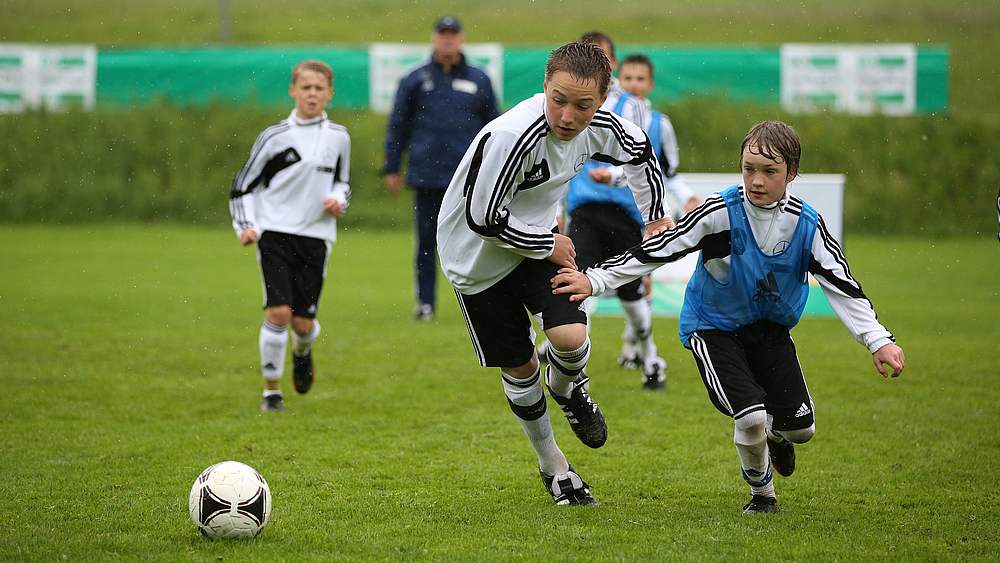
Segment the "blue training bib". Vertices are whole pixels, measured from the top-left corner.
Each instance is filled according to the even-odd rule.
[[[740,196],[738,186],[732,186],[721,193],[726,204],[730,222],[730,268],[728,280],[724,285],[713,278],[704,266],[703,256],[699,254],[699,263],[687,286],[679,324],[679,334],[682,344],[690,349],[690,336],[695,331],[713,329],[732,331],[760,320],[767,320],[791,328],[797,324],[805,307],[809,291],[807,277],[811,247],[818,221],[818,213],[805,202],[796,227],[786,249],[779,254],[768,256],[761,251],[756,242]]]

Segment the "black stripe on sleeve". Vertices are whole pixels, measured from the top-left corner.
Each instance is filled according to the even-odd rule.
[[[859,285],[856,287],[847,281],[838,277],[831,271],[825,268],[812,256],[810,256],[808,271],[815,276],[821,276],[839,290],[849,297],[857,299],[864,299],[869,302],[869,306],[871,306],[870,302]]]

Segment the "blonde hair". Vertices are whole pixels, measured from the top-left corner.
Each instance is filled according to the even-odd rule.
[[[294,84],[302,71],[313,71],[322,74],[327,78],[328,83],[332,88],[334,75],[331,67],[326,63],[322,61],[313,59],[309,59],[298,62],[293,68],[291,78],[292,84]]]

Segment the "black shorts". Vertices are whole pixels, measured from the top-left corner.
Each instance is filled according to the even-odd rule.
[[[752,412],[764,410],[773,417],[773,428],[777,430],[795,430],[810,427],[814,421],[813,404],[787,327],[763,320],[731,332],[715,330],[696,331],[691,338],[691,347],[711,402],[723,414],[738,419]]]
[[[627,213],[620,207],[613,204],[594,203],[579,206],[571,213],[568,236],[573,240],[576,252],[576,264],[581,271],[600,262],[618,255],[642,242],[643,228]],[[625,301],[636,301],[644,295],[641,277],[616,289],[618,297]]]
[[[567,294],[553,295],[551,288],[551,279],[560,267],[548,260],[524,259],[514,270],[494,285],[479,293],[470,296],[455,291],[468,327],[473,346],[481,365],[492,367],[517,367],[529,362],[534,352],[534,334],[527,310],[534,314],[541,313],[544,330],[568,324],[586,324],[587,316],[582,302],[570,302]]]
[[[282,305],[290,305],[294,315],[307,318],[315,318],[326,270],[330,244],[325,240],[278,232],[265,231],[258,240],[258,260],[260,264],[264,286],[265,300],[265,308]]]

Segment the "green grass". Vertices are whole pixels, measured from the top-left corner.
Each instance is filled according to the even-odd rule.
[[[951,108],[963,113],[1000,119],[992,94],[1000,88],[1000,77],[988,53],[996,53],[1000,45],[996,30],[1000,22],[1000,5],[991,0],[962,0],[944,3],[934,0],[847,0],[835,3],[818,0],[756,2],[753,9],[736,0],[681,1],[665,4],[650,2],[519,0],[502,4],[469,0],[376,1],[324,0],[300,0],[291,5],[232,0],[230,4],[231,42],[238,44],[362,44],[372,42],[427,42],[434,19],[443,13],[455,13],[464,20],[468,41],[550,46],[573,39],[585,31],[600,27],[624,44],[655,44],[772,45],[788,42],[894,43],[905,42],[921,45],[947,45],[951,52],[952,85]],[[133,0],[104,0],[87,4],[74,0],[6,0],[0,26],[0,42],[94,43],[106,48],[152,45],[197,45],[218,43],[220,36],[218,1],[182,0],[154,3]]]
[[[854,271],[907,354],[908,370],[898,381],[876,377],[867,354],[835,320],[806,320],[793,332],[817,407],[818,435],[799,450],[799,472],[777,483],[783,512],[771,517],[745,518],[737,512],[746,495],[731,442],[731,424],[709,405],[690,355],[675,342],[676,320],[657,319],[658,342],[671,365],[667,393],[643,393],[636,374],[616,368],[620,320],[599,318],[593,330],[592,391],[607,413],[611,434],[606,448],[591,451],[577,442],[552,407],[557,439],[603,503],[594,510],[553,508],[536,477],[531,450],[507,407],[495,372],[478,367],[455,303],[443,286],[439,319],[426,325],[411,322],[410,243],[407,233],[346,231],[335,248],[320,314],[324,330],[315,352],[320,377],[309,396],[288,395],[286,414],[260,415],[256,351],[260,291],[253,251],[240,248],[229,230],[139,224],[67,227],[1,226],[0,365],[5,394],[0,458],[0,559],[299,560],[563,560],[762,559],[809,560],[998,558],[1000,521],[994,471],[1000,462],[1000,379],[996,357],[1000,340],[997,241],[987,237],[932,241],[851,237],[845,243]],[[187,517],[187,491],[201,469],[223,459],[238,459],[261,470],[274,490],[274,518],[257,541],[240,543],[210,542],[200,538]]]

